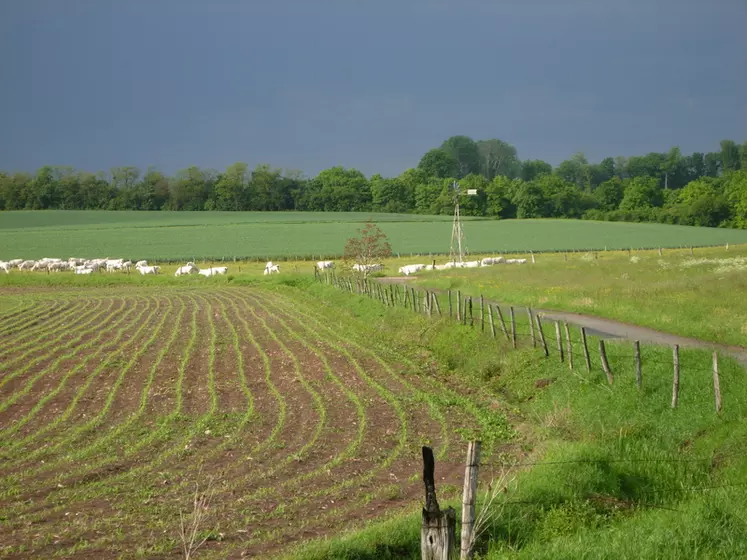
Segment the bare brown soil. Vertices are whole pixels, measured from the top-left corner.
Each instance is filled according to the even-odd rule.
[[[38,557],[109,558],[139,554],[151,558],[179,558],[179,513],[189,513],[196,483],[203,491],[210,480],[214,494],[207,529],[214,528],[216,539],[207,542],[199,557],[270,556],[308,538],[330,535],[393,510],[417,507],[422,495],[420,445],[430,444],[440,456],[436,469],[441,485],[461,486],[463,441],[456,431],[476,424],[468,411],[435,410],[427,398],[440,390],[436,384],[408,373],[409,365],[353,343],[345,335],[319,329],[294,312],[276,306],[260,290],[237,289],[154,292],[151,303],[141,292],[125,293],[116,313],[105,314],[92,334],[79,342],[80,352],[51,369],[52,356],[39,362],[38,379],[24,396],[0,414],[0,453],[5,453],[0,482],[0,556],[24,558]],[[116,329],[112,325],[125,306],[131,313]],[[23,420],[52,390],[57,392],[30,417]],[[21,316],[0,317],[0,329]],[[85,364],[61,385],[64,375],[79,364]],[[79,430],[94,418],[100,419],[93,429]],[[160,323],[164,324],[150,346],[145,346]],[[50,350],[40,344],[34,355],[43,355]],[[107,359],[113,365],[96,372]],[[14,393],[1,392],[0,403]],[[67,410],[65,421],[55,421]]]

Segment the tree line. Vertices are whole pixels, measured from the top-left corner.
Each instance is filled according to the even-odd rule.
[[[555,167],[542,160],[520,160],[515,146],[498,139],[476,141],[466,136],[454,136],[424,154],[416,166],[395,177],[366,176],[357,169],[332,167],[309,179],[297,171],[285,171],[261,164],[251,171],[246,163],[235,163],[220,171],[193,166],[169,176],[153,168],[118,167],[106,172],[93,173],[62,166],[43,166],[33,174],[0,172],[0,210],[47,209],[282,211],[363,211],[432,214],[449,214],[454,211],[450,186],[456,179],[463,189],[477,189],[477,196],[463,197],[462,212],[466,215],[502,218],[575,218],[622,221],[646,221],[690,225],[747,228],[747,141],[740,144],[728,139],[721,142],[719,151],[683,155],[677,146],[664,153],[652,152],[642,156],[605,158],[600,163],[592,163],[580,152]]]

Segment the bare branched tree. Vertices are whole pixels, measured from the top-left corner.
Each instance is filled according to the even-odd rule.
[[[202,526],[207,522],[210,512],[210,505],[214,492],[212,485],[213,480],[210,477],[205,491],[200,493],[199,482],[195,484],[195,491],[193,497],[193,509],[191,513],[184,514],[180,508],[180,536],[182,544],[182,548],[185,560],[190,560],[195,553],[208,539],[209,535],[199,540],[199,534]]]

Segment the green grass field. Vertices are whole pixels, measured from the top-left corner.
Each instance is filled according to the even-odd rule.
[[[135,212],[72,211],[44,211],[40,212],[0,212],[0,259],[84,256],[122,256],[127,258],[172,261],[208,258],[212,259],[255,258],[264,259],[333,257],[341,255],[346,239],[355,234],[363,221],[372,218],[388,236],[395,253],[448,254],[451,236],[451,217],[444,216],[350,213]],[[501,221],[477,219],[468,221],[465,227],[467,246],[473,252],[565,251],[586,249],[699,246],[747,243],[747,231],[648,224],[611,223],[570,220],[517,220]]]

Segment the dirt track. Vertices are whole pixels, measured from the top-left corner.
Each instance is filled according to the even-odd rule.
[[[577,326],[586,328],[591,334],[608,339],[623,339],[661,345],[679,345],[683,347],[701,348],[721,351],[726,354],[730,355],[747,367],[747,348],[737,346],[720,344],[663,332],[648,328],[590,315],[561,311],[532,308],[536,312],[549,319],[564,321]],[[401,284],[413,279],[412,277],[384,277],[376,279],[384,283],[394,283]],[[510,304],[489,300],[485,301],[497,305],[502,308],[509,307]],[[520,313],[525,312],[527,308],[520,306],[512,306]],[[444,290],[431,290],[443,294]]]

